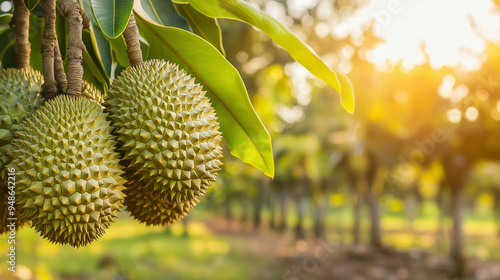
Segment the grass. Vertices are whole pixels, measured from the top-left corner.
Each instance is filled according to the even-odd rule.
[[[37,280],[67,279],[78,280],[124,279],[115,277],[124,275],[129,279],[216,279],[220,280],[231,279],[280,279],[283,268],[279,266],[280,260],[271,255],[256,255],[252,250],[254,236],[242,235],[218,235],[210,232],[202,221],[211,222],[214,214],[208,208],[194,211],[189,228],[190,237],[183,237],[183,223],[174,224],[167,233],[166,228],[145,227],[124,214],[120,217],[103,238],[83,248],[75,249],[69,246],[52,245],[29,228],[22,229],[17,236],[17,255],[18,273],[31,273],[36,275]],[[444,235],[444,246],[438,247],[435,233],[438,228],[438,208],[428,201],[423,207],[414,223],[414,229],[423,234],[415,235],[409,230],[409,224],[404,213],[391,211],[382,206],[382,226],[385,233],[383,239],[384,243],[402,250],[420,248],[438,255],[446,255],[449,245],[449,234]],[[468,257],[483,259],[500,260],[500,243],[497,238],[493,212],[483,210],[477,211],[468,211],[464,225],[466,237],[465,251]],[[350,230],[352,218],[351,208],[344,205],[329,209],[327,217],[327,225],[331,241],[347,243],[351,242]],[[369,225],[367,209],[363,209],[362,242],[368,242],[369,238],[368,231]],[[0,279],[13,279],[4,260],[0,264]],[[0,254],[5,257],[8,247],[6,236],[0,236]],[[312,210],[308,212],[304,223],[309,233],[313,224]],[[291,207],[287,220],[288,227],[292,228],[297,220]],[[267,226],[269,211],[264,210],[262,224]],[[444,227],[448,232],[452,222],[447,218],[443,222]],[[241,209],[235,209],[235,213],[241,213]]]
[[[253,275],[252,268],[264,266],[270,261],[264,256],[252,259],[248,257],[246,242],[240,238],[227,239],[222,237],[215,236],[208,232],[202,223],[194,222],[189,226],[190,237],[182,237],[182,224],[176,225],[168,232],[163,228],[146,227],[129,218],[120,218],[108,231],[106,235],[100,240],[80,249],[76,249],[69,246],[54,245],[39,237],[32,229],[26,228],[19,232],[17,238],[17,265],[29,268],[37,275],[39,280],[64,279],[73,276],[86,276],[90,279],[112,279],[117,275],[125,275],[130,279],[258,279]],[[9,279],[6,262],[1,262],[0,267],[0,279]],[[5,256],[7,252],[7,240],[3,235],[0,239],[0,253]]]

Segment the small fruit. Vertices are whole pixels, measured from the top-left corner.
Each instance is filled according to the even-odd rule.
[[[138,66],[126,69],[111,85],[106,102],[106,107],[109,113],[124,155],[125,175],[128,181],[135,177],[144,186],[144,192],[169,204],[187,202],[200,197],[216,179],[221,166],[222,150],[219,144],[222,139],[214,111],[201,86],[175,64],[159,60],[149,60]]]
[[[137,183],[133,182],[134,183],[127,183],[125,193],[126,194],[125,203],[127,209],[133,217],[142,223],[144,223],[148,226],[152,225],[157,226],[164,226],[175,222],[185,217],[195,206],[200,201],[196,199],[182,203],[166,203],[156,198],[151,197],[144,192],[144,188]]]
[[[101,236],[114,220],[123,205],[124,194],[122,193],[124,181],[121,176],[118,153],[114,151],[115,142],[110,133],[111,129],[107,117],[98,104],[86,98],[74,98],[66,96],[59,96],[47,102],[23,122],[12,143],[14,149],[9,155],[12,159],[12,165],[17,171],[17,203],[23,207],[22,214],[32,221],[32,227],[45,238],[54,243],[69,244],[76,247],[84,246]]]
[[[18,130],[23,119],[33,112],[35,108],[42,104],[44,99],[41,95],[41,90],[43,82],[43,78],[39,71],[28,69],[21,69],[9,68],[0,71],[0,181],[0,185],[6,185],[6,172],[5,168],[10,162],[10,158],[6,155],[12,148],[11,142],[14,132]]]

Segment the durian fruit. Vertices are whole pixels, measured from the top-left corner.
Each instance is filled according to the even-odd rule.
[[[100,90],[98,89],[92,84],[84,80],[82,84],[82,96],[86,97],[94,101],[100,105],[104,103],[104,100],[105,94],[102,94]]]
[[[18,205],[13,205],[15,209],[13,212],[14,215],[11,215],[8,206],[12,206],[9,199],[9,188],[1,186],[0,189],[0,235],[11,231],[11,228],[7,226],[14,222],[15,224],[15,231],[30,223],[29,221],[20,215],[20,209]],[[16,218],[16,220],[8,220],[8,218]]]
[[[222,139],[215,113],[201,86],[175,64],[159,60],[149,60],[138,66],[124,70],[118,78],[114,80],[109,90],[105,106],[109,113],[124,155],[125,175],[127,180],[134,178],[145,186],[143,191],[154,197],[170,204],[188,202],[203,195],[207,189],[216,179],[221,166],[222,150],[219,144]]]
[[[155,226],[163,226],[171,224],[183,218],[195,207],[199,200],[195,198],[195,199],[181,203],[167,203],[152,197],[144,192],[144,187],[137,183],[128,181],[126,185],[126,190],[123,192],[126,194],[125,203],[124,203],[131,215],[136,219],[142,223],[144,223],[148,226],[152,225]]]
[[[44,100],[41,95],[41,91],[43,82],[43,78],[40,72],[32,69],[21,69],[10,68],[0,71],[0,181],[0,185],[6,185],[6,167],[10,162],[10,158],[6,155],[12,148],[11,142],[14,132],[19,129],[22,120],[34,111]]]
[[[23,122],[12,143],[14,149],[9,155],[13,160],[11,164],[17,171],[17,203],[23,206],[22,214],[32,221],[32,227],[45,238],[54,243],[69,244],[75,247],[84,246],[101,236],[114,220],[123,205],[124,198],[122,172],[118,153],[114,151],[116,142],[112,137],[110,123],[106,119],[107,115],[102,110],[98,104],[84,97],[76,98],[65,96],[59,96],[47,102]]]

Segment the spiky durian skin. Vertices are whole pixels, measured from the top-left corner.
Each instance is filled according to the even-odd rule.
[[[14,205],[15,210],[14,211],[14,215],[10,215],[8,206],[12,205],[9,202],[9,189],[6,187],[0,187],[0,235],[11,231],[11,227],[8,227],[12,221],[15,222],[15,231],[30,223],[28,220],[20,215],[20,209],[18,205]],[[8,220],[8,218],[16,218],[16,220]]]
[[[152,197],[145,192],[143,186],[136,182],[129,182],[126,185],[125,195],[126,193],[125,204],[129,213],[137,220],[142,223],[146,224],[146,226],[163,226],[171,224],[183,218],[195,207],[199,200],[195,198],[195,199],[181,203],[167,203],[157,198]]]
[[[116,142],[110,134],[111,130],[107,117],[98,104],[86,98],[74,98],[66,96],[60,96],[48,101],[23,122],[21,128],[12,142],[13,150],[9,155],[13,160],[11,164],[17,171],[17,196],[18,204],[22,205],[22,214],[32,221],[32,227],[45,238],[54,243],[69,244],[75,247],[84,246],[101,236],[114,220],[123,205],[123,178],[118,153],[114,151]]]
[[[2,186],[6,184],[6,172],[5,168],[10,162],[10,158],[6,155],[12,148],[11,142],[14,132],[18,130],[22,120],[34,111],[44,100],[41,94],[41,90],[43,82],[43,78],[40,72],[32,69],[21,69],[9,68],[0,71],[0,181]]]
[[[134,178],[143,183],[145,192],[156,198],[168,203],[180,203],[190,201],[203,195],[207,189],[216,179],[221,166],[222,150],[219,144],[222,139],[215,113],[199,84],[195,84],[193,79],[176,65],[162,60],[150,60],[136,67],[125,69],[111,85],[105,105],[109,113],[124,155],[125,177],[128,181]]]
[[[100,90],[98,89],[92,84],[84,80],[82,83],[82,96],[83,96],[92,100],[101,105],[102,103],[103,105],[104,101],[105,94],[102,94]]]

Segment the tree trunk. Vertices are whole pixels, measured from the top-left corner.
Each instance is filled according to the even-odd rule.
[[[276,201],[274,192],[271,192],[271,193],[268,198],[268,205],[270,214],[269,221],[269,228],[272,230],[276,229],[276,220],[275,222],[276,216],[276,205],[277,201]]]
[[[452,237],[450,253],[451,259],[453,260],[455,267],[455,276],[461,279],[465,274],[465,258],[463,252],[463,232],[462,227],[464,215],[463,202],[463,191],[464,181],[452,187],[452,218],[453,222],[452,233]]]
[[[408,190],[408,191],[404,197],[405,210],[406,216],[408,223],[409,229],[414,235],[414,222],[416,218],[418,209],[418,202],[417,198],[415,194],[415,190],[411,189],[413,190]]]
[[[305,215],[307,208],[308,197],[305,188],[306,190],[307,183],[303,182],[299,187],[298,185],[296,201],[297,205],[297,223],[295,228],[296,238],[299,239],[304,239],[305,237],[304,222]]]
[[[352,230],[353,244],[355,245],[359,245],[360,243],[361,218],[362,202],[362,195],[358,192],[354,194],[355,198],[353,210],[353,226]]]
[[[500,237],[500,190],[496,189],[492,192],[494,192],[494,214],[497,227],[497,236]]]
[[[328,199],[327,195],[321,195],[318,200],[317,202],[315,214],[314,227],[314,232],[316,237],[319,238],[323,238],[325,235],[326,231],[325,220],[326,216],[326,212],[328,208]]]
[[[445,244],[446,244],[445,221],[445,216],[447,215],[447,211],[448,207],[445,206],[447,202],[445,198],[445,193],[444,189],[443,182],[441,182],[441,186],[439,187],[439,191],[435,199],[439,210],[437,229],[436,236],[436,245],[438,253],[442,253],[446,252]]]
[[[240,197],[241,212],[242,210],[240,221],[243,226],[245,225],[248,220],[249,213],[248,208],[248,199],[246,194],[242,194],[241,199]]]
[[[383,183],[379,172],[383,171],[379,167],[373,157],[370,157],[370,164],[366,174],[367,192],[366,194],[367,196],[366,200],[369,208],[370,219],[371,223],[370,230],[370,245],[377,248],[382,248],[381,232],[380,209],[378,198],[375,193],[375,190],[381,188]]]
[[[231,204],[231,200],[230,196],[227,196],[225,201],[224,203],[225,213],[225,217],[227,221],[232,221],[233,217],[232,209]]]
[[[283,232],[286,229],[287,225],[287,216],[288,206],[289,190],[287,187],[283,187],[281,192],[280,215],[280,223],[278,227],[278,230]]]
[[[256,198],[254,201],[254,210],[253,225],[254,229],[258,229],[260,227],[262,218],[261,215],[262,211],[262,207],[264,203],[266,185],[267,181],[263,179],[260,179],[258,183],[257,189],[258,193]]]
[[[369,211],[371,224],[370,231],[370,243],[373,247],[382,248],[381,234],[380,215],[380,211],[379,204],[377,198],[373,193],[371,189],[367,194],[367,203],[369,207]]]

